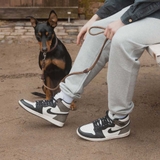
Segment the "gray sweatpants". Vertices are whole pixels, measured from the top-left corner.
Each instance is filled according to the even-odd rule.
[[[63,84],[63,81],[60,85],[61,90],[68,95],[74,99],[79,98],[82,93],[84,88],[100,71],[105,65],[109,60],[108,67],[107,81],[108,87],[108,107],[110,112],[114,114],[120,115],[124,115],[129,114],[132,110],[134,106],[132,99],[134,91],[136,80],[140,65],[139,60],[138,60],[147,46],[160,42],[160,20],[155,18],[146,18],[136,22],[126,25],[118,30],[111,41],[107,41],[101,56],[98,62],[91,72],[79,75],[73,75],[67,78]],[[88,34],[79,52],[71,70],[71,72],[83,71],[85,69],[90,67],[94,62],[97,56],[98,55],[106,37],[102,34],[94,36]],[[110,23],[116,20],[120,19],[121,15],[129,8],[126,8],[110,17],[95,22],[92,26],[99,26],[106,27]],[[93,29],[93,32],[99,32],[99,29]]]

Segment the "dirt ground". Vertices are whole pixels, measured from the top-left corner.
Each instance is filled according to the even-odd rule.
[[[0,111],[0,160],[105,160],[109,159],[116,160],[160,160],[160,154],[159,150],[160,146],[160,107],[160,67],[158,67],[153,59],[146,53],[144,53],[140,60],[141,62],[141,67],[135,90],[134,99],[135,107],[131,115],[131,134],[128,138],[107,141],[103,142],[89,142],[81,139],[77,136],[76,131],[77,127],[103,116],[107,108],[107,90],[106,79],[107,65],[99,74],[86,88],[81,98],[76,103],[77,107],[77,111],[71,111],[64,128],[59,128],[44,120],[30,114],[21,108],[18,104],[19,99],[24,98],[33,101],[40,99],[31,94],[31,92],[36,91],[41,92],[42,83],[40,79],[41,72],[38,66],[38,45],[35,43],[18,42],[10,44],[0,44],[0,104],[1,104]],[[79,48],[76,44],[65,44],[74,61]]]

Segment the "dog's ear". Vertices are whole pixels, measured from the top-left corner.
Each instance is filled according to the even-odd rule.
[[[34,27],[35,28],[38,22],[35,18],[31,16],[27,16],[26,18],[28,19],[29,17],[32,27]]]
[[[54,10],[52,10],[49,15],[48,22],[48,24],[54,28],[58,25],[57,24],[58,19],[57,15]]]

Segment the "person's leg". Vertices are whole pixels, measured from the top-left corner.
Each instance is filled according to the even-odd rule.
[[[109,57],[110,47],[110,40],[108,40],[105,46],[101,56],[94,68],[88,73],[86,74],[77,75],[73,75],[69,77],[66,78],[65,83],[60,83],[60,87],[63,92],[74,99],[76,98],[80,98],[81,95],[85,86],[87,86],[90,81],[96,76],[108,61]],[[102,34],[94,36],[88,34],[83,45],[80,50],[73,65],[70,73],[79,71],[83,71],[85,69],[89,68],[95,61],[95,60],[97,57],[106,38],[103,33]],[[129,8],[127,7],[115,14],[114,15],[102,20],[97,21],[92,25],[96,27],[97,26],[104,27],[104,28],[110,23],[119,19],[120,19],[121,15]],[[93,34],[94,33],[97,33],[104,30],[98,29],[92,29]]]
[[[54,97],[53,100],[48,101],[46,100],[37,101],[32,103],[32,102],[23,99],[19,101],[20,106],[21,106],[26,110],[31,113],[44,119],[58,126],[63,126],[67,116],[69,112],[70,106],[71,101],[75,98],[79,98],[83,91],[83,89],[99,72],[104,66],[108,60],[110,47],[110,41],[107,41],[101,56],[96,65],[93,69],[92,71],[79,75],[73,75],[69,77],[66,78],[65,83],[60,83],[61,92]],[[95,61],[100,51],[106,37],[102,34],[95,36],[90,35],[88,34],[85,40],[73,65],[72,69],[70,73],[75,72],[82,71],[85,69],[90,67]],[[98,26],[105,27],[110,23],[113,21],[118,20],[121,16],[127,9],[126,7],[125,9],[112,16],[102,20],[96,21],[93,26]],[[96,32],[100,31],[98,30],[100,29],[94,29],[91,31]]]
[[[144,51],[146,47],[147,47],[152,44],[159,43],[160,41],[160,36],[156,36],[160,34],[159,26],[160,24],[160,20],[158,19],[150,18],[146,18],[144,19],[123,27],[116,33],[112,40],[110,52],[110,61],[108,65],[108,73],[107,77],[108,85],[108,105],[109,111],[113,114],[120,115],[124,116],[130,113],[133,109],[134,105],[132,101],[136,81],[140,65],[139,59]]]
[[[86,125],[84,125],[78,128],[77,133],[80,137],[88,140],[95,141],[101,141],[105,140],[125,137],[130,134],[130,128],[129,126],[130,122],[128,114],[133,110],[134,105],[132,101],[136,80],[140,65],[139,60],[144,50],[148,45],[154,44],[160,42],[160,37],[156,35],[160,35],[159,24],[160,26],[160,20],[152,18],[146,18],[125,26],[119,29],[114,36],[111,43],[109,63],[108,66],[108,74],[107,78],[108,86],[108,104],[109,112],[106,113],[106,116]]]

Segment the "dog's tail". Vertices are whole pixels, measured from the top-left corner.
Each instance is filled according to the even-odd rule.
[[[46,98],[46,95],[42,93],[38,92],[30,92],[34,95],[42,98]]]

